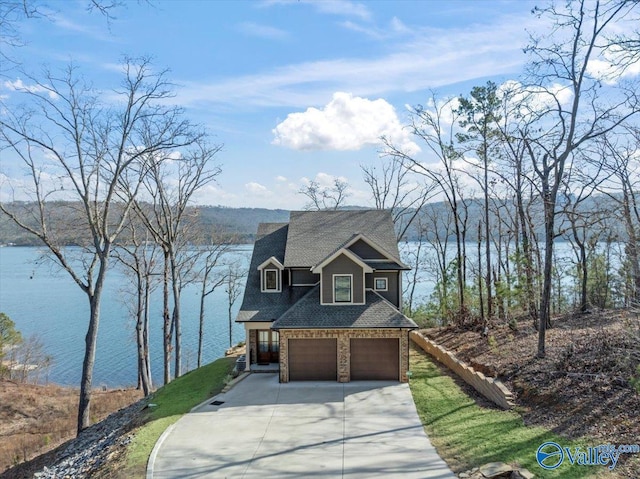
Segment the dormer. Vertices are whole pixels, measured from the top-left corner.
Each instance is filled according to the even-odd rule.
[[[320,274],[320,300],[322,305],[360,305],[365,304],[365,274],[374,272],[365,262],[350,250],[341,248],[312,268],[312,273]]]
[[[261,264],[257,268],[260,273],[260,278],[261,292],[266,293],[280,293],[282,290],[282,279],[284,267],[280,261],[276,257],[272,256]]]

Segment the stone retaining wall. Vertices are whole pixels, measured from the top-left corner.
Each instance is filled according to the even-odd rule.
[[[471,367],[458,359],[450,352],[445,349],[434,342],[426,338],[418,332],[412,331],[410,335],[411,340],[427,353],[446,366],[477,391],[492,402],[505,409],[510,409],[515,405],[513,401],[513,395],[511,391],[499,381],[493,378],[486,377],[483,373],[476,371]]]

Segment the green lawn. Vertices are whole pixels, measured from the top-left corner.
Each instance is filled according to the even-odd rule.
[[[151,396],[148,402],[158,405],[150,409],[144,425],[137,430],[127,450],[125,471],[119,471],[124,477],[133,478],[144,478],[148,459],[156,442],[164,431],[192,408],[220,392],[224,386],[234,365],[235,358],[221,358],[212,363],[190,372],[159,389]]]
[[[555,471],[546,471],[537,464],[535,456],[538,446],[547,441],[555,441],[564,446],[575,445],[543,428],[525,426],[519,414],[515,412],[481,407],[471,398],[465,394],[450,376],[432,362],[431,358],[413,345],[411,353],[411,373],[410,388],[421,420],[431,441],[443,458],[455,472],[460,472],[491,462],[502,462],[526,468],[540,478],[576,478],[595,477],[599,472],[601,477],[609,473],[605,467],[597,467],[571,466],[565,462]]]

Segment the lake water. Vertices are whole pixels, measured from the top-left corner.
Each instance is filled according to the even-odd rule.
[[[37,335],[44,344],[46,353],[54,358],[47,380],[64,385],[78,385],[80,381],[89,308],[87,298],[66,272],[56,270],[49,264],[36,264],[42,251],[32,247],[1,247],[0,252],[0,311],[10,316],[23,336]],[[122,291],[129,283],[124,274],[114,267],[108,273],[103,297],[93,385],[113,387],[136,385],[137,371],[134,322],[122,300]],[[228,302],[223,286],[206,298],[206,309],[203,359],[205,363],[221,357],[228,346]],[[183,367],[187,370],[196,367],[197,355],[199,311],[199,286],[188,286],[182,293],[182,315]],[[151,311],[150,340],[152,370],[155,384],[160,385],[162,380],[162,307],[161,290],[153,294]],[[229,256],[247,263],[252,250],[252,244],[236,247]],[[234,322],[232,334],[234,344],[245,339],[243,326]],[[241,296],[233,308],[234,320],[241,303]]]
[[[37,247],[0,247],[0,310],[10,317],[24,336],[37,335],[43,343],[47,354],[51,355],[54,361],[49,372],[48,381],[64,385],[79,385],[88,315],[88,303],[86,297],[66,272],[55,270],[47,263],[38,262],[41,252]],[[137,368],[134,329],[134,323],[123,301],[123,290],[130,287],[126,276],[116,268],[109,271],[103,298],[93,385],[112,387],[134,385],[137,381]],[[205,363],[221,357],[228,346],[228,322],[226,293],[222,287],[206,298],[206,318],[203,357]],[[183,349],[183,367],[188,371],[196,366],[197,354],[199,303],[199,286],[189,286],[182,293]],[[161,290],[156,290],[152,299],[150,334],[153,380],[158,386],[162,380],[162,347]],[[416,290],[416,303],[427,300],[434,287],[432,267],[426,264],[421,269],[421,281]],[[240,245],[228,254],[228,259],[242,261],[247,267],[252,250],[252,245]],[[233,345],[245,339],[243,326],[234,322],[232,329]],[[558,256],[568,261],[571,256],[570,246],[559,242],[557,246]],[[415,248],[415,244],[400,244],[401,256]],[[468,244],[469,262],[474,265],[474,245]],[[233,308],[234,320],[242,300],[240,296]]]

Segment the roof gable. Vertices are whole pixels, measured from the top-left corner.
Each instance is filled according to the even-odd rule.
[[[337,258],[342,255],[347,257],[363,269],[365,273],[372,273],[373,269],[369,266],[359,257],[354,253],[348,249],[344,248],[341,248],[326,258],[312,269],[312,273],[321,273],[322,269],[326,266],[331,263]]]
[[[284,267],[280,261],[274,256],[272,256],[266,260],[256,268],[259,270],[261,270],[270,265],[274,265],[277,269],[282,270],[285,268]]]
[[[394,261],[399,261],[399,256],[396,237],[390,212],[383,210],[356,210],[354,211],[304,211],[291,212],[284,263],[284,267],[312,267],[322,262],[336,251],[355,238],[359,233],[391,256]]]

